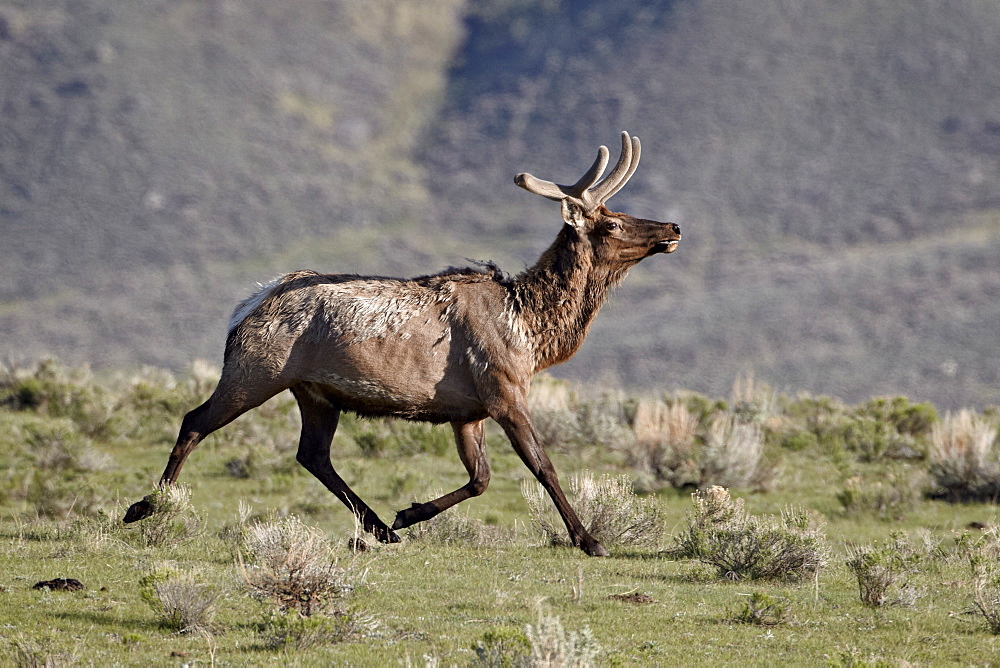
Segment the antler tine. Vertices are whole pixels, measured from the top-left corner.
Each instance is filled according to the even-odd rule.
[[[591,189],[590,195],[597,204],[604,204],[617,190],[621,188],[634,171],[637,161],[633,156],[633,143],[628,133],[623,131],[621,135],[622,141],[622,149],[620,157],[614,169],[599,183]]]
[[[641,145],[638,137],[631,137],[632,148],[630,166],[625,174],[615,187],[610,190],[606,195],[601,198],[602,203],[607,201],[623,187],[625,186],[636,170],[639,162],[641,151]]]
[[[570,197],[580,200],[584,199],[584,194],[603,173],[609,160],[609,150],[603,145],[599,147],[597,157],[592,165],[584,175],[574,184],[570,186],[562,185],[540,179],[528,173],[520,173],[515,176],[515,184],[535,194],[541,195],[547,198],[558,201]]]
[[[608,163],[610,154],[609,149],[602,144],[599,148],[597,157],[592,165],[584,175],[571,188],[571,195],[578,198],[582,198],[584,192],[591,188],[603,173]]]
[[[598,148],[598,155],[591,167],[575,184],[569,186],[539,179],[528,173],[521,173],[515,176],[515,184],[529,191],[556,201],[569,198],[574,200],[589,212],[596,210],[627,183],[637,168],[640,156],[641,146],[638,138],[630,137],[628,132],[621,132],[622,146],[621,154],[613,170],[598,182],[606,167],[609,160],[609,149],[603,145]]]

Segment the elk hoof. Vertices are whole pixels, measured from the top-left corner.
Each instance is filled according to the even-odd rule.
[[[591,541],[583,543],[580,547],[587,555],[595,557],[609,557],[610,553],[602,544],[597,541],[592,539]]]
[[[401,542],[401,538],[393,531],[384,526],[371,530],[371,532],[379,542],[389,544]]]
[[[438,512],[437,508],[431,504],[427,503],[422,504],[418,503],[413,503],[410,507],[397,512],[392,528],[394,530],[402,529],[435,516]]]
[[[148,498],[144,499],[131,505],[127,511],[123,519],[123,523],[130,523],[147,518],[153,514],[153,507]]]

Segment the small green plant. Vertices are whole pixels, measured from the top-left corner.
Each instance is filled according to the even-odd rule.
[[[595,665],[596,660],[601,651],[601,647],[587,626],[578,632],[566,632],[561,623],[559,617],[547,615],[539,611],[538,622],[534,625],[527,625],[525,633],[531,646],[531,650],[528,665],[574,668],[583,668]]]
[[[755,592],[745,598],[742,607],[730,618],[735,622],[763,626],[774,626],[784,623],[787,619],[788,603],[786,599],[775,597],[763,592]]]
[[[714,486],[692,494],[695,510],[687,516],[687,526],[675,539],[675,546],[666,553],[673,558],[696,559],[715,568],[719,577],[732,580],[799,579],[816,572],[827,563],[827,545],[821,529],[810,527],[810,518],[804,511],[789,509],[779,517],[750,515],[745,509],[743,499],[732,499],[725,488]]]
[[[164,626],[178,633],[212,632],[212,620],[216,611],[216,603],[220,595],[214,588],[198,580],[190,573],[179,571],[169,565],[162,565],[150,571],[139,580],[140,596],[160,617]]]
[[[861,602],[867,607],[879,607],[889,605],[913,605],[922,594],[921,590],[908,584],[908,577],[916,573],[922,561],[920,554],[913,550],[905,534],[900,533],[894,535],[888,543],[880,546],[866,545],[849,548],[847,566],[857,579]]]
[[[596,479],[589,471],[570,476],[568,497],[584,525],[593,537],[607,546],[657,547],[663,535],[664,528],[659,506],[654,498],[641,498],[633,492],[631,480],[627,475],[617,476],[604,475]],[[568,539],[565,528],[544,488],[537,481],[522,481],[521,491],[528,505],[532,521],[549,543],[557,545],[568,545]]]
[[[471,664],[477,668],[526,668],[530,665],[529,660],[531,656],[532,648],[531,642],[525,633],[517,629],[506,627],[499,627],[487,631],[476,643],[472,648],[477,658]]]

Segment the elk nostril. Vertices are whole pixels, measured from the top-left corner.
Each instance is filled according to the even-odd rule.
[[[672,223],[671,224],[673,230],[676,234],[680,234],[681,232],[679,225]]]

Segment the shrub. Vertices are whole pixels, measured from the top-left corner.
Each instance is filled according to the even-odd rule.
[[[554,451],[571,452],[580,448],[599,444],[611,449],[623,449],[631,446],[634,436],[629,426],[631,403],[619,393],[605,393],[598,397],[585,401],[578,398],[567,383],[543,375],[533,380],[529,397],[529,405],[533,424],[541,444],[547,449]]]
[[[661,401],[642,401],[637,405],[633,421],[636,445],[629,451],[631,462],[638,470],[678,489],[716,484],[723,486],[764,488],[771,480],[773,470],[763,466],[764,440],[762,427],[750,413],[738,414],[719,412],[710,417],[707,429],[702,430],[700,420],[684,403],[677,401],[669,405]]]
[[[773,626],[786,622],[788,603],[786,599],[776,597],[760,592],[755,592],[744,599],[743,606],[731,618],[733,622],[763,626]]]
[[[429,520],[413,525],[408,531],[407,536],[412,540],[436,544],[461,544],[479,547],[490,546],[509,545],[514,543],[514,534],[500,527],[489,525],[481,520],[469,517],[452,509],[441,513]]]
[[[911,403],[907,397],[898,396],[889,398],[875,398],[858,407],[855,413],[859,416],[871,418],[878,422],[890,424],[894,430],[901,434],[908,434],[914,436],[926,435],[938,421],[938,415],[934,406],[929,403]]]
[[[179,633],[200,632],[210,632],[219,594],[214,588],[200,582],[190,573],[180,572],[169,567],[163,566],[148,573],[139,580],[141,598],[157,613],[161,616],[164,626]]]
[[[352,437],[364,457],[378,458],[390,455],[395,456],[406,456],[425,453],[441,456],[450,451],[454,446],[452,431],[441,426],[400,420],[381,420],[362,423]]]
[[[863,462],[873,462],[888,458],[901,459],[918,458],[922,456],[913,437],[907,434],[900,434],[892,423],[883,421],[870,417],[863,416],[844,421],[841,434],[846,448],[857,455],[858,459]]]
[[[249,523],[240,533],[239,572],[245,584],[255,597],[273,602],[282,610],[294,610],[304,616],[326,611],[337,601],[347,596],[354,588],[351,572],[337,564],[337,558],[326,536],[320,530],[304,525],[295,515],[283,518]]]
[[[531,650],[528,666],[558,668],[582,668],[594,665],[601,648],[589,628],[585,627],[579,632],[569,632],[565,631],[558,617],[545,615],[540,612],[537,624],[526,626],[526,635],[531,645]]]
[[[607,546],[657,547],[664,530],[659,507],[655,499],[642,499],[634,493],[629,477],[604,475],[597,479],[588,471],[570,476],[567,496],[584,525],[594,538]],[[543,487],[537,481],[522,481],[521,491],[528,505],[532,521],[550,543],[556,545],[568,545],[568,538],[565,527]]]
[[[696,441],[699,425],[698,418],[681,402],[677,401],[669,405],[662,401],[640,401],[636,408],[633,424],[637,444],[631,454],[632,465],[644,472],[679,489],[689,485],[697,485],[701,479],[697,458]]]
[[[705,448],[701,457],[701,486],[710,485],[745,488],[765,488],[773,472],[761,467],[764,443],[762,432],[759,425],[742,421],[737,415],[718,414],[711,423],[706,436]]]
[[[675,558],[696,559],[715,568],[719,576],[730,580],[799,579],[816,572],[827,562],[827,549],[820,528],[811,528],[805,511],[789,509],[778,518],[770,516],[753,516],[746,512],[743,499],[732,499],[725,488],[714,486],[692,494],[695,510],[687,516],[687,527],[675,539],[675,546],[666,553]]]
[[[923,592],[907,583],[906,577],[916,572],[921,562],[921,556],[912,549],[905,535],[901,533],[894,535],[887,544],[880,546],[857,546],[849,548],[849,558],[846,563],[849,569],[857,578],[861,602],[867,607],[879,607],[887,605],[912,605]]]
[[[60,418],[26,425],[24,437],[34,466],[37,470],[45,472],[90,472],[111,470],[114,466],[112,459],[94,448],[91,440],[81,433],[74,423],[68,419]]]
[[[516,668],[529,666],[532,647],[528,636],[516,629],[502,627],[487,631],[472,649],[477,656],[472,665],[478,668]]]
[[[202,534],[204,522],[201,516],[190,502],[191,488],[182,484],[164,484],[159,486],[145,498],[152,505],[152,514],[144,519],[129,526],[124,531],[125,536],[136,536],[143,547],[161,547],[169,544],[174,545],[188,541]]]
[[[271,610],[262,624],[259,632],[266,648],[274,650],[289,649],[300,651],[315,647],[347,641],[363,632],[373,630],[376,625],[371,619],[350,611],[334,611],[329,614],[319,614],[304,616],[296,610]]]
[[[994,528],[976,536],[966,533],[958,537],[958,553],[966,559],[971,571],[973,612],[982,618],[990,632],[995,635],[1000,635],[1000,531]]]
[[[1000,454],[994,446],[998,430],[984,419],[969,410],[962,410],[955,414],[948,413],[944,419],[932,428],[930,442],[930,472],[937,489],[933,494],[954,501],[985,500],[996,499],[1000,494]]]
[[[808,431],[800,431],[788,435],[781,443],[782,447],[788,450],[795,452],[815,449],[819,445],[819,440],[815,433]]]
[[[854,516],[868,514],[884,519],[896,518],[912,510],[921,496],[925,476],[917,476],[903,469],[892,469],[872,475],[856,475],[845,480],[842,490],[836,496],[846,514]]]
[[[777,398],[773,390],[768,385],[757,382],[752,374],[736,379],[733,384],[731,394],[732,406],[731,411],[742,423],[763,423],[774,413],[777,403]]]

